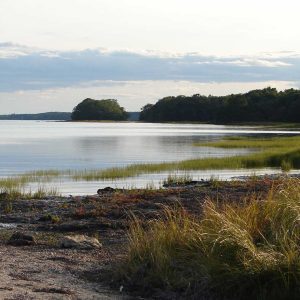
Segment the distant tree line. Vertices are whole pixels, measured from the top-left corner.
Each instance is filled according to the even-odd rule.
[[[71,113],[69,112],[44,112],[46,113],[26,114],[16,114],[0,115],[0,120],[70,120],[71,118]]]
[[[140,112],[126,112],[123,107],[118,104],[117,100],[112,99],[98,100],[87,98],[80,103],[74,108],[72,113],[70,112],[50,112],[30,114],[14,114],[0,115],[0,120],[63,120],[67,121],[72,120],[111,120],[120,121],[125,120],[134,121],[138,121],[139,119]]]
[[[118,104],[117,100],[113,99],[96,100],[88,98],[79,103],[74,109],[72,113],[64,112],[50,112],[35,114],[22,114],[0,115],[0,120],[103,120],[113,120],[118,121],[129,120],[133,121],[138,120],[148,122],[178,122],[183,121],[192,122],[225,123],[260,122],[300,122],[300,90],[290,89],[279,92],[274,88],[267,88],[259,90],[255,90],[242,94],[233,94],[226,96],[205,96],[198,94],[191,96],[172,96],[166,97],[160,100],[155,104],[148,104],[144,106],[140,112],[126,112],[125,109]]]
[[[191,96],[166,97],[160,100],[155,105],[148,104],[141,109],[140,120],[149,122],[174,121],[189,121],[219,123],[252,122],[300,122],[300,90],[290,89],[280,92],[273,88],[266,88],[259,90],[255,90],[242,94],[234,94],[226,96],[205,96],[198,94]]]

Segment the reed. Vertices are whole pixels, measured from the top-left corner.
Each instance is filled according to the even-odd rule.
[[[27,199],[43,199],[47,197],[60,197],[61,195],[58,189],[54,188],[48,188],[44,186],[38,186],[37,190],[31,191],[33,190],[26,190],[25,186],[11,185],[4,185],[0,186],[0,200],[6,200]]]
[[[181,175],[173,174],[169,174],[167,178],[163,181],[163,185],[178,185],[187,183],[192,181],[193,179],[191,175],[187,174]]]

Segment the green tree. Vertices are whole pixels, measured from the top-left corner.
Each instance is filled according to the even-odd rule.
[[[72,120],[127,120],[129,114],[118,104],[117,100],[113,99],[97,100],[87,98],[80,103],[74,108],[71,116]]]
[[[184,96],[170,97],[166,97],[158,101],[153,105],[147,105],[143,107],[140,116],[140,120],[150,122],[173,121],[190,121],[220,123],[249,122],[300,122],[300,116],[299,112],[300,106],[300,90],[291,89],[280,92],[273,88],[268,87],[264,89],[251,91],[247,93],[224,96],[219,97],[213,96],[205,96],[198,94],[188,97]]]

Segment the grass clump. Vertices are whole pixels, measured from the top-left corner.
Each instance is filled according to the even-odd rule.
[[[173,174],[169,174],[167,178],[163,181],[163,185],[179,185],[188,183],[192,181],[193,179],[191,175],[187,174],[181,175]]]
[[[287,173],[292,169],[292,165],[290,161],[286,160],[283,160],[281,163],[281,169],[282,171]]]
[[[174,209],[166,208],[164,216],[157,220],[150,221],[146,229],[137,219],[132,224],[129,234],[129,248],[127,258],[119,271],[123,284],[150,292],[159,289],[178,293],[186,297],[203,298],[215,297],[237,299],[296,299],[300,291],[300,228],[299,224],[300,216],[300,181],[295,179],[287,179],[282,185],[271,191],[267,199],[263,200],[254,199],[237,204],[227,203],[220,204],[210,200],[205,202],[201,217],[189,214],[182,209]]]
[[[9,187],[4,187],[4,188],[0,186],[0,201],[2,200],[6,200],[11,201],[9,200],[24,199],[43,199],[47,197],[57,197],[61,196],[59,192],[56,188],[49,188],[51,189],[41,186],[40,186],[34,191],[28,191],[23,187],[13,187],[15,186]]]
[[[14,188],[18,188],[25,187],[28,183],[33,182],[44,183],[49,182],[53,179],[65,174],[68,171],[62,172],[64,171],[52,170],[37,170],[14,176],[0,179],[0,188],[8,188],[6,189]]]
[[[51,214],[49,214],[49,213],[45,215],[40,218],[39,221],[50,222],[56,224],[54,223],[58,223],[62,220],[61,219],[59,216]]]
[[[60,195],[58,189],[54,188],[46,188],[42,186],[39,186],[36,191],[32,192],[24,193],[25,197],[27,194],[27,197],[35,199],[42,199],[46,197],[59,197]]]
[[[26,185],[28,181],[22,177],[7,177],[9,178],[4,178],[0,179],[0,189],[3,190],[7,190],[18,189],[22,188]]]

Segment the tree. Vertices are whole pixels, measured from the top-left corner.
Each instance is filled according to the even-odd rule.
[[[140,120],[150,122],[173,121],[192,121],[218,123],[251,122],[300,122],[300,116],[299,112],[300,106],[300,90],[290,89],[285,91],[279,92],[275,89],[270,87],[259,90],[254,90],[244,94],[234,94],[226,96],[204,96],[197,94],[190,97],[181,96],[173,97],[166,97],[158,101],[153,105],[147,105],[143,107],[140,116]]]
[[[71,116],[72,120],[117,120],[115,121],[127,120],[128,114],[118,103],[115,99],[96,100],[89,98],[87,98],[80,103],[74,108]]]

